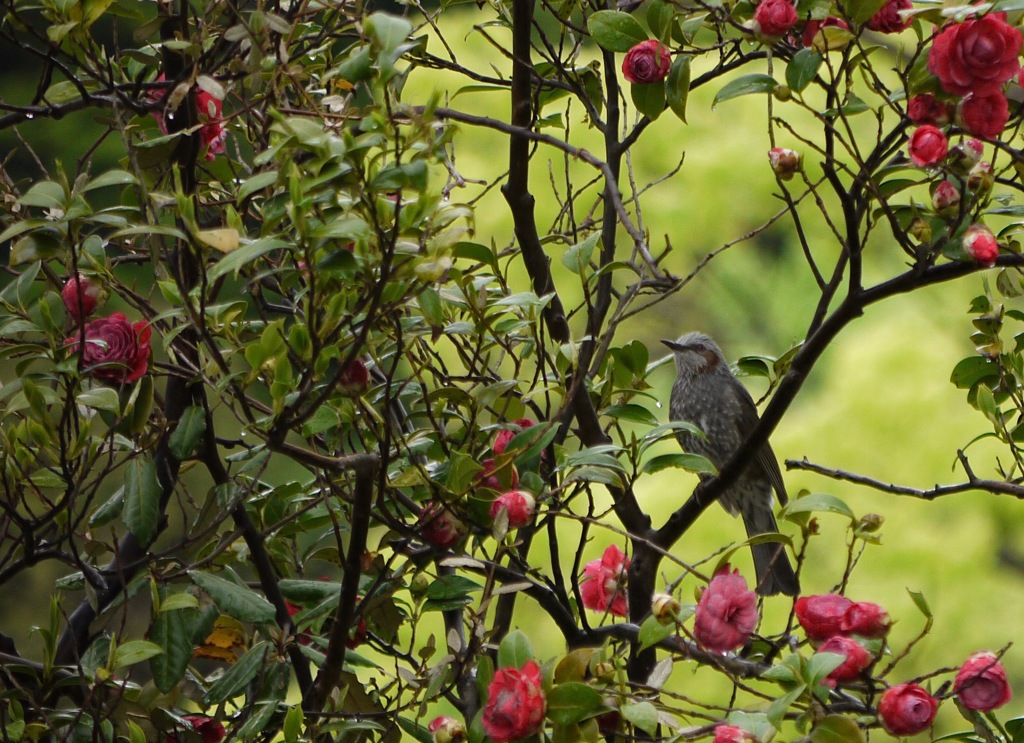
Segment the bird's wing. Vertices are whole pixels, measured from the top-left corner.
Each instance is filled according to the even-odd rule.
[[[785,505],[788,501],[788,497],[777,459],[769,443],[766,442],[758,452],[751,466],[761,470],[763,474],[767,477],[776,493],[780,504]],[[747,390],[739,381],[735,379],[734,389],[737,400],[739,412],[736,418],[736,423],[741,442],[749,435],[757,424],[759,419],[755,403]]]

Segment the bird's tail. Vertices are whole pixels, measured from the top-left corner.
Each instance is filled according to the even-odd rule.
[[[777,543],[762,543],[751,546],[757,582],[755,589],[758,594],[767,596],[781,593],[790,596],[799,594],[799,582],[786,553],[784,545]],[[760,505],[753,509],[743,509],[742,514],[748,537],[753,537],[768,532],[778,532],[778,527],[770,505]]]

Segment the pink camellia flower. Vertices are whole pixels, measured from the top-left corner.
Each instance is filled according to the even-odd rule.
[[[804,47],[815,47],[826,51],[827,42],[823,34],[819,35],[823,28],[836,27],[849,31],[849,25],[842,19],[835,17],[829,17],[823,20],[811,20],[806,23],[802,33],[801,42]]]
[[[960,114],[964,129],[973,135],[991,140],[998,138],[1005,128],[1009,118],[1009,106],[1007,98],[999,91],[986,94],[970,93],[964,97],[960,110]]]
[[[911,122],[918,125],[927,124],[938,126],[944,126],[950,123],[952,119],[950,105],[929,93],[914,95],[908,102],[907,115]]]
[[[69,353],[81,353],[80,366],[94,378],[109,382],[126,383],[137,381],[147,372],[150,355],[150,345],[151,329],[146,321],[129,322],[122,313],[114,314],[85,323],[81,331],[76,333],[65,340],[65,345],[69,347]],[[84,334],[84,346],[79,344]]]
[[[777,39],[789,32],[799,19],[795,6],[788,0],[760,0],[755,10],[754,16],[755,24],[755,32],[767,39]]]
[[[534,421],[528,418],[522,418],[514,422],[514,428],[506,429],[500,431],[495,435],[495,439],[492,448],[496,455],[501,455],[506,450],[509,443],[517,434],[535,425]]]
[[[740,647],[747,641],[756,627],[758,620],[756,593],[749,589],[746,581],[737,569],[731,572],[726,564],[712,579],[698,601],[695,617],[694,636],[702,646],[712,651],[727,652]]]
[[[483,487],[500,492],[507,488],[502,484],[507,479],[512,489],[517,488],[519,483],[518,473],[514,465],[509,465],[507,471],[503,469],[500,473],[496,470],[496,461],[492,458],[488,458],[481,463],[483,468],[476,476],[477,484]]]
[[[909,10],[912,6],[911,0],[888,0],[885,4],[866,24],[869,29],[886,34],[902,32],[912,24],[912,18],[908,16],[901,16],[900,11]]]
[[[71,318],[77,321],[89,316],[106,300],[106,292],[103,287],[86,277],[78,275],[72,275],[62,287],[62,298],[66,311]]]
[[[922,732],[930,727],[937,711],[938,703],[924,688],[914,683],[906,683],[889,688],[883,695],[878,706],[879,717],[886,731],[895,736],[910,736]]]
[[[669,49],[657,40],[650,39],[634,45],[626,54],[622,63],[622,71],[625,78],[631,83],[646,84],[655,83],[662,80],[668,75],[671,65],[670,53]]]
[[[579,587],[584,607],[593,611],[608,612],[616,616],[626,616],[628,612],[628,602],[624,587],[630,560],[616,545],[610,545],[605,551],[600,559],[589,562],[584,569],[584,578]]]
[[[990,13],[979,18],[946,25],[935,38],[928,56],[928,69],[937,76],[944,90],[955,95],[977,94],[984,95],[999,92],[1003,84],[1015,75],[1021,67],[1018,58],[1022,43],[1022,34],[1007,23],[1003,13]]]
[[[714,736],[713,743],[747,743],[758,740],[750,732],[741,727],[722,723],[718,725],[714,728]]]
[[[849,608],[842,620],[841,628],[844,633],[854,634],[869,639],[879,639],[887,635],[891,626],[891,620],[889,615],[880,605],[869,602],[854,602]]]
[[[428,725],[428,729],[432,736],[434,743],[460,743],[466,739],[467,734],[464,724],[457,720],[449,716],[440,716],[432,720]]]
[[[990,163],[986,161],[978,162],[968,173],[967,184],[969,189],[973,192],[983,194],[991,190],[994,182],[994,177],[992,167]]]
[[[542,723],[546,708],[546,700],[541,686],[542,682],[540,669],[536,662],[530,660],[525,663],[521,669],[503,668],[496,671],[493,679],[488,687],[487,700],[482,717],[482,725],[485,732],[494,743],[502,743],[526,737],[538,731]]]
[[[961,199],[960,192],[952,182],[948,180],[944,180],[937,185],[932,196],[932,204],[935,211],[940,212],[950,211],[959,205]]]
[[[440,549],[448,549],[458,542],[466,532],[466,526],[453,512],[450,508],[439,502],[429,502],[421,511],[418,521],[418,527],[424,540],[433,546]]]
[[[954,682],[954,692],[965,708],[983,712],[990,712],[1008,703],[1012,697],[1012,692],[1008,682],[1006,672],[996,655],[987,651],[972,654],[959,669]]]
[[[982,225],[975,224],[968,228],[964,234],[962,242],[965,251],[979,264],[986,268],[994,265],[998,257],[999,250],[997,241],[992,232]]]
[[[795,603],[795,613],[798,621],[805,631],[808,639],[821,641],[843,632],[843,622],[848,610],[853,604],[852,600],[837,594],[802,596]]]
[[[222,113],[222,101],[204,90],[200,89],[196,91],[196,107],[201,126],[199,130],[200,142],[205,150],[205,156],[208,161],[214,160],[216,155],[225,152],[226,131],[223,126]],[[152,113],[162,133],[167,134],[168,130],[162,110],[156,110]],[[152,93],[151,100],[156,101],[163,101],[166,97],[167,91],[159,90]],[[160,75],[155,82],[161,82],[165,80],[164,76]]]
[[[369,372],[364,362],[357,358],[350,362],[342,369],[338,378],[337,388],[340,393],[347,397],[357,397],[366,392],[369,386]]]
[[[840,635],[835,635],[827,640],[818,648],[818,652],[827,652],[845,656],[846,660],[829,674],[827,678],[832,684],[856,680],[861,674],[872,662],[872,656],[860,643],[851,638]]]
[[[191,714],[182,716],[183,720],[189,725],[191,730],[199,734],[202,743],[219,743],[225,738],[226,732],[222,723],[214,718],[204,715]],[[166,743],[178,743],[179,739],[176,733],[171,732],[166,738]]]
[[[944,159],[948,152],[948,142],[944,132],[932,125],[923,125],[915,130],[909,139],[908,150],[911,161],[918,167],[925,167],[933,165]]]
[[[500,512],[505,511],[507,515],[509,527],[515,529],[521,528],[532,523],[535,511],[535,500],[530,493],[519,490],[512,490],[498,496],[492,503],[490,509],[490,515],[492,519],[496,518]]]
[[[788,181],[800,170],[802,159],[800,154],[792,149],[784,148],[773,148],[768,152],[770,165],[773,171],[781,180]]]

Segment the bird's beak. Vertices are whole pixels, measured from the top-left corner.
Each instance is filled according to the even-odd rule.
[[[661,342],[670,349],[675,352],[680,352],[684,350],[684,347],[672,340],[662,339]]]

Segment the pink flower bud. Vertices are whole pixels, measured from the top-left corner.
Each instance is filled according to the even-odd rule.
[[[626,574],[631,560],[615,545],[610,545],[605,551],[600,559],[589,562],[584,569],[584,579],[579,586],[580,594],[584,607],[593,611],[609,613],[616,616],[626,616],[628,612],[628,603],[625,589]]]
[[[985,160],[976,164],[970,171],[967,178],[967,187],[974,193],[983,195],[990,192],[994,184],[994,177],[992,167],[990,163]]]
[[[883,695],[878,706],[879,717],[886,731],[895,736],[905,736],[916,735],[930,727],[937,711],[938,703],[923,687],[913,683],[906,683],[889,688]]]
[[[737,649],[747,642],[758,622],[757,597],[738,570],[731,571],[726,564],[711,580],[699,599],[695,615],[694,636],[702,646],[712,651],[725,652]]]
[[[519,669],[506,667],[497,670],[487,689],[487,700],[481,719],[483,730],[493,743],[507,743],[536,733],[542,726],[546,709],[546,699],[543,691],[541,669],[535,661],[529,660]]]
[[[432,720],[428,725],[428,729],[432,736],[434,743],[460,743],[466,739],[467,734],[464,724],[457,720],[449,716],[440,716]]]
[[[939,212],[952,211],[959,205],[961,198],[960,192],[952,182],[948,180],[942,180],[936,187],[932,197],[932,204],[935,211]]]
[[[651,39],[639,43],[632,47],[626,54],[622,63],[622,71],[625,78],[631,83],[646,84],[660,82],[668,75],[671,65],[670,50],[658,41]]]
[[[795,611],[797,619],[807,634],[808,639],[815,640],[826,640],[831,636],[843,633],[843,621],[849,608],[854,604],[851,600],[843,596],[835,594],[803,596],[795,602]]]
[[[80,320],[89,316],[106,301],[107,293],[105,289],[88,278],[80,275],[73,275],[65,283],[62,290],[62,299],[68,315],[75,320]]]
[[[456,516],[450,508],[441,503],[435,502],[429,502],[421,511],[418,521],[420,533],[424,540],[433,546],[440,549],[448,549],[458,542],[467,531],[465,524]]]
[[[889,615],[880,605],[869,602],[854,602],[843,619],[842,628],[844,632],[870,639],[879,639],[887,635],[891,626],[891,620]]]
[[[827,652],[845,656],[845,660],[828,675],[828,680],[834,683],[852,681],[858,678],[861,674],[872,662],[872,656],[860,643],[851,638],[840,635],[835,635],[827,640],[818,648],[818,652]]]
[[[496,435],[492,448],[496,456],[504,453],[510,441],[519,433],[535,425],[534,421],[528,418],[523,418],[515,421],[513,427],[499,431]]]
[[[977,224],[968,228],[964,234],[962,243],[965,251],[979,264],[985,267],[990,267],[994,265],[998,257],[999,249],[996,239],[991,231],[982,225]]]
[[[493,520],[504,510],[507,514],[509,528],[516,529],[532,524],[535,512],[535,500],[531,494],[525,491],[514,490],[499,495],[492,503],[490,509],[490,515]]]
[[[765,41],[777,40],[789,32],[796,23],[798,19],[796,8],[789,0],[761,0],[756,7],[754,15],[754,32]]]
[[[496,471],[496,461],[492,458],[488,458],[481,463],[483,468],[476,476],[476,480],[479,486],[500,492],[510,486],[513,490],[518,487],[519,479],[515,466],[511,464]]]
[[[748,731],[741,727],[727,724],[720,724],[715,727],[713,743],[747,743],[758,740],[757,738]]]
[[[919,125],[928,124],[938,126],[948,125],[952,120],[950,105],[929,93],[924,93],[912,97],[909,101],[907,107],[907,114],[912,123]]]
[[[772,148],[768,153],[770,165],[774,173],[782,180],[790,180],[800,170],[802,162],[802,158],[800,154],[792,149],[784,148]]]
[[[365,364],[362,360],[357,358],[345,366],[341,372],[338,381],[337,389],[343,395],[349,397],[356,397],[366,392],[369,386],[369,373]]]
[[[957,673],[954,684],[954,692],[965,708],[984,712],[988,712],[1003,706],[1011,700],[1012,692],[1008,682],[1006,672],[996,656],[990,652],[979,652],[970,656]]]
[[[912,6],[911,0],[888,0],[876,14],[864,24],[870,29],[885,34],[899,33],[909,27],[912,23],[912,17],[901,15],[900,11],[909,10]]]
[[[933,125],[923,125],[914,131],[910,138],[908,148],[911,161],[918,167],[926,167],[936,164],[945,158],[948,152],[948,141],[943,132]]]

